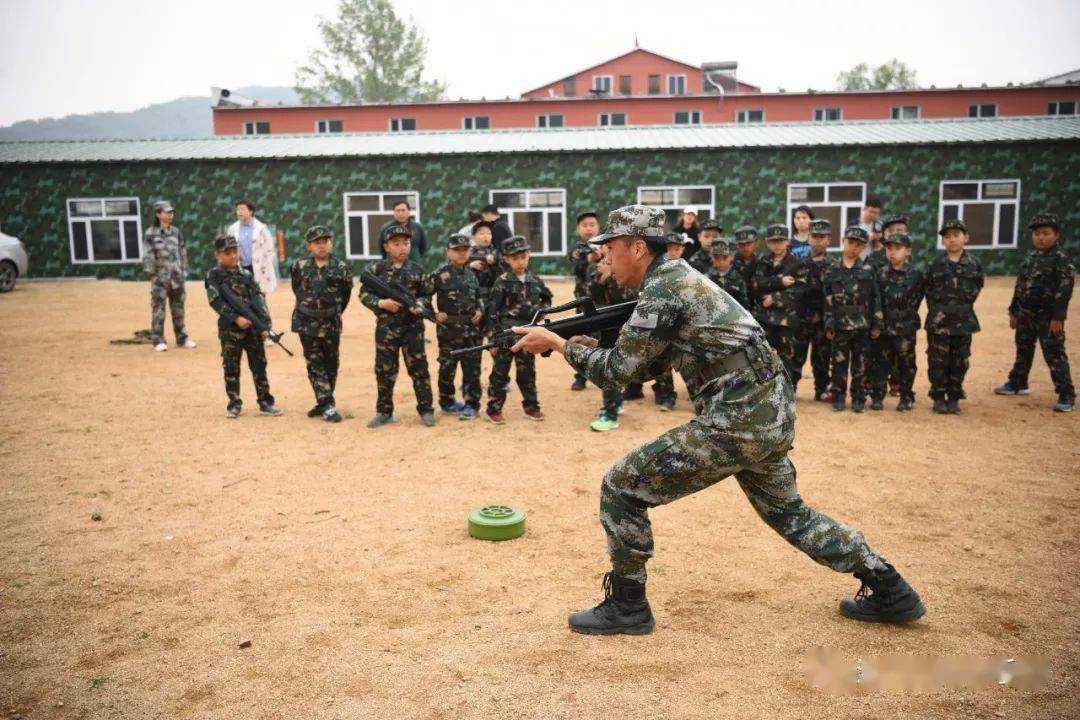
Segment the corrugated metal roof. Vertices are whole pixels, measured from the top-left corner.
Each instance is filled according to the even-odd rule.
[[[224,136],[203,139],[0,143],[0,163],[104,162],[431,155],[466,154],[665,150],[727,148],[807,147],[865,145],[909,145],[1068,140],[1080,139],[1080,116],[1054,117],[1010,117],[1006,118],[812,123],[725,124],[692,126],[644,126],[611,128],[519,129],[512,130],[387,133],[276,135],[250,137]]]

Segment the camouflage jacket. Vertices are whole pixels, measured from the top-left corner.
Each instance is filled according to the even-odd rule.
[[[540,278],[527,272],[523,279],[518,278],[509,271],[498,277],[491,291],[486,314],[488,332],[507,329],[513,326],[530,322],[536,310],[550,306],[553,295]]]
[[[864,330],[869,331],[881,329],[883,321],[880,292],[872,270],[869,265],[857,262],[849,269],[841,261],[836,263],[825,273],[823,281],[824,295],[824,305],[823,326],[826,331],[841,332]]]
[[[752,287],[753,279],[757,265],[762,261],[757,254],[749,261],[744,261],[740,255],[736,255],[732,266],[742,274],[748,290]]]
[[[908,262],[898,269],[889,264],[878,271],[877,280],[881,296],[884,321],[882,328],[883,334],[893,336],[913,336],[921,326],[919,309],[924,293],[924,277],[922,271]]]
[[[145,231],[142,261],[142,269],[154,282],[168,285],[174,288],[182,287],[186,278],[187,264],[186,246],[178,227],[172,225],[167,231],[158,226],[152,226]]]
[[[727,272],[722,274],[715,266],[712,266],[705,275],[738,302],[744,308],[748,308],[749,304],[748,294],[746,285],[742,275],[734,266],[730,267]]]
[[[1074,286],[1075,269],[1066,255],[1055,246],[1046,252],[1032,251],[1021,264],[1009,310],[1010,315],[1019,315],[1021,311],[1040,314],[1048,314],[1051,320],[1065,321]]]
[[[806,287],[799,306],[800,314],[804,321],[815,324],[823,323],[824,317],[824,278],[829,269],[836,265],[835,261],[824,254],[817,260],[811,254],[801,259],[807,270]]]
[[[423,305],[430,307],[433,292],[430,279],[416,262],[408,260],[400,267],[395,268],[389,258],[373,262],[368,268],[372,273],[387,281],[397,284],[412,294]],[[406,309],[402,309],[396,312],[390,312],[379,308],[378,304],[381,299],[378,295],[368,291],[361,284],[360,291],[360,302],[376,315],[378,323],[400,326],[422,326],[423,319]]]
[[[703,247],[696,251],[692,257],[687,260],[690,266],[699,272],[706,274],[714,267],[711,257],[711,252]]]
[[[599,281],[597,264],[593,263],[588,270],[587,281],[588,295],[597,307],[601,306],[621,303],[637,299],[639,291],[635,288],[620,287],[611,274],[603,281]]]
[[[291,329],[298,334],[316,337],[327,337],[340,334],[342,330],[342,315],[350,300],[353,282],[351,270],[345,262],[331,254],[325,266],[320,268],[312,257],[297,259],[291,267],[291,283],[295,298]]]
[[[789,252],[777,264],[770,258],[760,259],[755,263],[754,274],[750,289],[753,300],[753,314],[760,324],[794,328],[800,325],[799,305],[806,288],[807,267],[797,258]],[[782,278],[789,275],[795,278],[795,283],[789,287],[783,287]],[[763,301],[766,296],[772,297],[772,305],[764,308]]]
[[[977,332],[981,329],[973,306],[984,284],[984,275],[979,261],[965,251],[956,263],[949,261],[946,253],[940,254],[929,266],[925,275],[925,292],[928,308],[925,326],[927,333],[953,335],[965,335]]]
[[[225,283],[237,296],[265,318],[269,319],[270,315],[264,296],[251,273],[239,267],[233,270],[227,270],[220,265],[216,265],[207,272],[204,284],[210,306],[219,315],[218,324],[219,332],[227,330],[237,332],[243,331],[235,323],[240,314],[222,297],[220,288]]]
[[[592,247],[585,241],[578,240],[574,243],[569,252],[568,256],[571,262],[573,276],[575,280],[574,293],[574,298],[586,297],[588,294],[586,282],[586,277],[588,269],[591,264],[588,259],[588,255],[593,251]]]
[[[873,269],[875,273],[889,265],[885,249],[880,248],[871,250],[863,261],[867,266]]]
[[[450,339],[480,334],[483,321],[481,316],[480,325],[473,322],[476,312],[483,309],[483,304],[480,294],[480,286],[475,272],[466,266],[459,268],[449,261],[436,269],[430,277],[435,297],[437,311],[448,314],[446,322],[436,327],[437,336],[441,339]]]
[[[469,264],[478,260],[483,262],[483,270],[475,271],[483,296],[489,293],[499,275],[507,270],[502,260],[501,254],[493,244],[484,248],[472,246],[468,260]],[[494,258],[494,262],[488,263],[489,257]]]
[[[771,377],[780,371],[779,359],[769,346],[761,327],[751,314],[683,260],[664,261],[662,254],[653,260],[643,279],[635,312],[623,327],[613,348],[594,348],[567,342],[564,352],[567,362],[600,387],[621,386],[655,377],[668,367],[678,370],[687,382],[698,416],[694,421],[723,430],[734,423],[755,422],[764,432],[776,426],[776,417],[756,417],[756,413],[780,413],[793,422],[794,412],[790,396],[771,397],[764,403],[753,402],[747,395],[756,392],[782,393],[783,384],[759,385],[754,376]],[[725,373],[716,371],[719,362],[743,350],[751,366]],[[755,417],[740,417],[745,412]]]

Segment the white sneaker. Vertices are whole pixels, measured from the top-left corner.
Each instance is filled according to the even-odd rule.
[[[198,346],[197,342],[189,338],[185,340],[185,341],[181,347],[185,349],[194,349]]]
[[[157,352],[163,352],[168,350],[167,344],[163,342],[154,345],[154,350]]]

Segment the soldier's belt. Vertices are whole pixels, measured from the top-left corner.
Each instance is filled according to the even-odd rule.
[[[971,311],[973,306],[971,303],[943,303],[934,306],[934,310],[939,310],[947,314],[954,314],[965,313]]]
[[[301,315],[312,318],[323,319],[340,316],[340,311],[338,308],[334,308],[319,310],[308,308],[301,305],[296,307],[296,312]]]
[[[702,387],[707,383],[741,369],[750,368],[752,364],[746,350],[741,350],[720,360],[701,370],[697,374],[697,386]]]

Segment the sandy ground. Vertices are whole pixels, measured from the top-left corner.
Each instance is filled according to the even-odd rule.
[[[258,417],[246,367],[242,381],[248,409],[239,421],[227,421],[213,317],[198,283],[189,284],[188,318],[199,349],[155,354],[146,346],[110,346],[108,341],[149,325],[147,285],[115,282],[25,283],[0,300],[0,518],[0,714],[29,718],[483,718],[1080,717],[1080,582],[1076,512],[1080,510],[1080,416],[1050,413],[1053,396],[1044,362],[1036,359],[1030,398],[1000,398],[990,392],[1009,369],[1013,350],[1005,314],[1012,280],[992,279],[978,303],[985,331],[977,335],[963,416],[931,415],[922,367],[916,411],[841,415],[802,396],[794,457],[807,501],[863,530],[874,548],[896,563],[927,601],[928,615],[910,628],[868,626],[842,619],[835,606],[858,582],[815,565],[761,524],[732,480],[652,513],[658,545],[649,587],[659,626],[651,637],[594,638],[569,633],[565,614],[596,602],[607,555],[597,517],[598,483],[608,465],[633,446],[690,417],[682,386],[679,412],[664,415],[649,402],[629,404],[621,429],[602,436],[587,429],[600,392],[570,393],[570,369],[558,358],[540,360],[540,396],[548,421],[527,422],[513,392],[504,427],[445,419],[433,430],[420,426],[408,381],[398,380],[398,426],[372,431],[363,427],[374,405],[372,315],[355,303],[348,311],[338,400],[347,421],[335,427],[304,417],[312,402],[302,359],[269,349],[271,386],[286,414],[276,419]],[[1040,691],[1000,687],[837,696],[814,688],[799,669],[804,655],[819,646],[852,658],[883,654],[996,658],[1041,654],[1050,662],[1050,679]],[[528,512],[528,533],[512,543],[485,543],[466,536],[467,510],[490,503],[508,503]],[[1073,368],[1080,368],[1080,298],[1069,320]],[[292,295],[285,287],[270,299],[278,324],[286,326]],[[569,296],[569,283],[554,283],[558,300]]]

